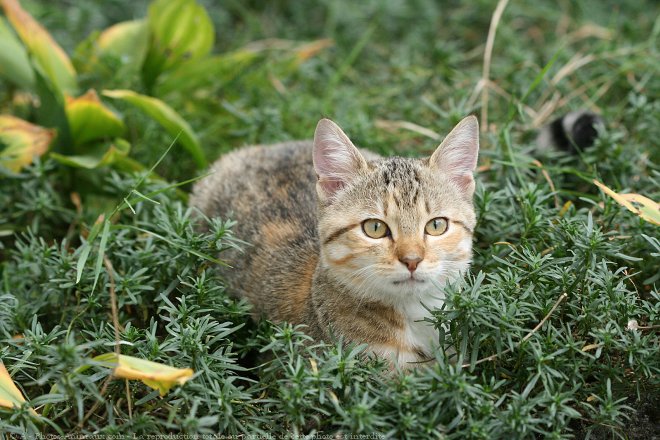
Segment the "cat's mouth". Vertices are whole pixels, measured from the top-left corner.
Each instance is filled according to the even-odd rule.
[[[426,281],[418,278],[416,278],[411,275],[410,277],[401,280],[393,281],[393,284],[397,285],[401,285],[403,284],[408,285],[412,285],[425,282]]]

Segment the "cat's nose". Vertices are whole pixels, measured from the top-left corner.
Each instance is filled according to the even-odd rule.
[[[412,273],[413,272],[417,269],[418,264],[424,259],[418,255],[414,254],[410,255],[405,255],[399,258],[400,262],[407,266],[408,270]]]

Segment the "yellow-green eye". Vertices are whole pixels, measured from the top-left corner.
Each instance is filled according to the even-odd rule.
[[[426,224],[425,229],[426,233],[433,236],[437,236],[441,235],[447,231],[448,227],[448,220],[443,217],[438,217],[431,220]]]
[[[391,234],[388,227],[383,221],[376,219],[367,219],[362,224],[362,228],[364,232],[368,237],[376,239],[382,238]]]

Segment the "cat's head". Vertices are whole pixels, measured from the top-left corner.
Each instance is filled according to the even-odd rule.
[[[337,125],[325,118],[318,123],[314,140],[314,167],[318,177],[317,192],[319,203],[319,231],[322,265],[330,277],[358,295],[396,304],[411,300],[419,300],[429,295],[439,296],[440,288],[447,280],[455,278],[468,268],[471,260],[472,234],[476,221],[472,200],[474,189],[473,173],[476,166],[479,146],[478,122],[474,116],[468,116],[457,125],[428,159],[414,159],[395,157],[368,161]]]

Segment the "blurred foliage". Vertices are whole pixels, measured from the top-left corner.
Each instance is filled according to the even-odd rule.
[[[101,31],[94,31],[74,48],[72,59],[44,27],[25,10],[17,0],[2,0],[0,4],[7,18],[0,17],[0,77],[9,86],[8,115],[0,119],[0,137],[5,148],[0,151],[0,166],[10,171],[16,171],[31,162],[34,156],[47,155],[65,165],[76,168],[93,169],[109,166],[126,171],[144,170],[142,163],[129,156],[133,145],[141,143],[145,133],[137,127],[155,123],[160,137],[178,143],[187,151],[182,163],[193,165],[188,171],[206,167],[207,161],[198,136],[187,120],[165,102],[172,101],[182,108],[190,107],[197,94],[206,94],[209,86],[226,77],[235,77],[260,58],[260,53],[270,48],[269,44],[242,49],[222,55],[210,54],[215,38],[214,26],[205,8],[194,0],[158,0],[150,4],[146,18],[121,21]],[[296,68],[299,64],[327,46],[323,44],[292,44],[274,44],[276,49],[287,52],[280,63],[285,72]],[[87,179],[85,197],[96,197],[99,189],[96,183],[98,176]],[[110,99],[120,103],[118,108],[102,99]],[[194,118],[201,112],[193,111],[190,117]],[[38,126],[16,117],[29,119]],[[84,172],[74,177],[87,177]],[[80,96],[79,90],[88,90]]]
[[[4,67],[0,72],[8,82],[25,89],[29,94],[23,101],[29,103],[36,123],[55,128],[57,135],[52,141],[57,152],[52,157],[69,166],[91,168],[117,163],[125,168],[140,169],[139,164],[126,159],[131,144],[121,137],[126,130],[122,118],[101,102],[95,89],[103,86],[95,83],[84,95],[76,97],[82,79],[66,53],[43,27],[15,0],[2,0],[0,4],[16,35],[9,29],[4,20],[0,22],[0,44],[3,48]],[[148,92],[161,73],[184,62],[193,63],[210,50],[214,38],[213,27],[203,8],[191,0],[174,2],[155,2],[152,6],[147,20],[124,22],[112,26],[101,33],[95,33],[80,46],[76,53],[84,53],[84,59],[79,57],[77,70],[88,75],[114,68],[116,78],[125,78],[132,68],[142,65],[142,81]],[[121,99],[131,95],[125,101],[144,111],[175,137],[182,131],[181,142],[199,166],[205,166],[206,162],[196,137],[186,122],[173,110],[160,100],[130,91],[105,91],[103,95]],[[25,162],[14,158],[36,152],[42,156],[46,151],[23,142],[15,142],[5,139],[8,146],[3,152],[5,168],[15,169]],[[172,14],[172,6],[184,14]],[[130,66],[122,70],[122,65]]]
[[[660,7],[653,1],[625,2],[582,0],[575,2],[510,2],[497,30],[489,78],[489,126],[483,136],[476,199],[478,218],[472,276],[446,289],[447,305],[432,313],[443,344],[437,363],[406,374],[386,374],[379,360],[362,360],[359,347],[309,344],[302,328],[251,322],[246,303],[229,298],[208,257],[237,244],[228,219],[210,219],[207,233],[196,232],[182,194],[166,181],[187,187],[201,171],[189,149],[174,147],[159,161],[176,136],[144,113],[122,101],[96,96],[125,126],[122,136],[133,148],[116,151],[132,161],[127,167],[69,168],[54,158],[84,156],[88,148],[52,152],[0,178],[0,357],[29,403],[18,410],[0,410],[0,431],[12,433],[150,434],[174,432],[278,435],[376,433],[392,438],[653,438],[660,397],[658,229],[618,204],[592,184],[595,179],[620,194],[636,193],[659,200],[660,83],[657,64]],[[31,1],[21,3],[70,55],[79,91],[113,89],[157,98],[176,111],[196,135],[206,159],[245,144],[310,138],[320,116],[332,117],[360,145],[385,154],[420,155],[432,152],[441,136],[467,113],[480,113],[484,44],[495,2],[385,1],[200,1],[214,29],[215,50],[208,49],[208,37],[190,59],[174,57],[172,66],[152,51],[173,41],[141,25],[168,2],[85,1]],[[111,371],[89,360],[114,344],[109,291],[114,281],[118,302],[122,354],[193,369],[197,375],[164,397],[139,382],[105,381]],[[608,122],[594,145],[575,155],[534,149],[534,132],[560,113],[580,108],[598,110]],[[0,81],[0,110],[43,126],[28,73],[15,84]],[[17,53],[13,66],[34,59],[20,54],[21,41],[8,26],[0,27],[2,42]],[[112,272],[97,265],[102,256],[112,262]],[[453,346],[459,361],[447,361]],[[549,320],[529,336],[543,317]],[[143,168],[153,165],[160,178]],[[155,63],[147,69],[140,59]]]

